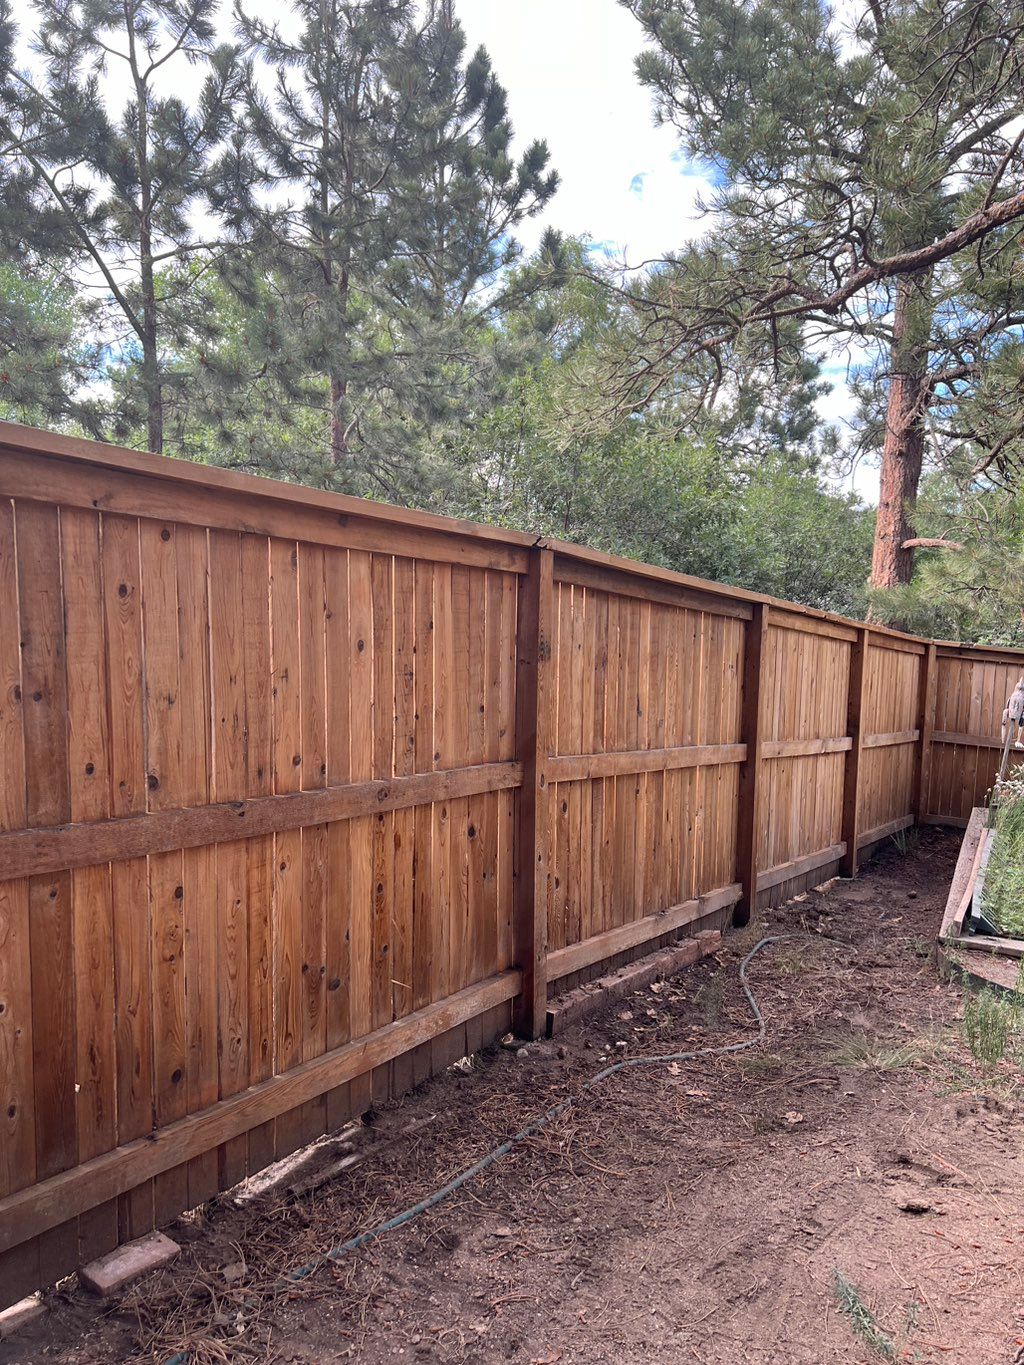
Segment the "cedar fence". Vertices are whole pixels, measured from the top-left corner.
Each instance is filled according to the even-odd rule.
[[[962,825],[992,781],[1002,706],[1024,663],[1022,653],[938,644],[572,546],[0,424],[0,1306],[165,1222],[515,1026],[528,1035],[543,1030],[548,994],[695,929],[735,923],[838,872],[849,875],[874,844],[922,819]]]

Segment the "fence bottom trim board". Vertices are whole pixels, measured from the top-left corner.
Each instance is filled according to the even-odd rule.
[[[425,1007],[370,1034],[158,1130],[153,1133],[0,1199],[0,1252],[4,1252],[191,1159],[369,1071],[515,997],[521,986],[521,972],[512,969],[469,987],[437,1003]]]
[[[667,948],[649,955],[607,976],[573,990],[550,1002],[547,1011],[547,1037],[554,1037],[573,1024],[616,999],[621,999],[653,981],[668,979],[721,947],[721,930],[708,930],[697,934],[695,938],[684,939]]]
[[[713,890],[660,912],[548,953],[547,972],[549,982],[558,979],[664,935],[717,911],[737,903],[742,893],[740,883]]]
[[[911,827],[915,822],[913,815],[899,817],[884,824],[858,834],[858,849],[862,849],[870,844],[878,842],[887,837]]]
[[[780,884],[803,875],[842,857],[846,850],[846,842],[840,842],[825,849],[805,855],[759,873],[757,881],[757,892],[771,889]]]

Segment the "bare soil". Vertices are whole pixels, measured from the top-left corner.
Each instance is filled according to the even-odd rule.
[[[307,1166],[291,1183],[242,1202],[225,1195],[170,1230],[185,1246],[179,1261],[110,1304],[97,1304],[70,1281],[49,1296],[46,1319],[0,1348],[0,1362],[146,1360],[316,1362],[581,1362],[871,1362],[884,1359],[1005,1364],[1024,1358],[1024,1122],[1017,1065],[979,1066],[961,1041],[961,987],[938,981],[933,944],[959,841],[954,835],[924,829],[907,852],[883,851],[857,879],[808,894],[726,938],[718,957],[613,1006],[562,1038],[531,1047],[526,1057],[498,1048],[371,1117],[359,1164],[319,1185]],[[738,962],[760,936],[780,931],[809,935],[767,948],[751,964],[751,985],[767,1020],[766,1041],[743,1054],[619,1072],[527,1144],[405,1227],[282,1291],[282,1274],[429,1193],[547,1106],[575,1091],[608,1058],[684,1050],[748,1037],[754,1025],[738,984]],[[336,1160],[329,1143],[312,1162]]]

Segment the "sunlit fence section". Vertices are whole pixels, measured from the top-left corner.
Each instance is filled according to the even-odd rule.
[[[961,822],[991,782],[1002,706],[1022,667],[1021,655],[935,644],[568,545],[0,424],[0,1302],[8,1302],[195,1205],[507,1031],[542,1031],[549,993],[685,933],[734,921],[823,880],[920,818]]]

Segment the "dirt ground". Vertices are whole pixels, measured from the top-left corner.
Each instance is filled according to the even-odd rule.
[[[69,1283],[49,1296],[47,1318],[0,1349],[0,1362],[140,1360],[318,1362],[521,1362],[538,1365],[602,1362],[871,1362],[881,1359],[1008,1364],[1024,1357],[1024,1116],[1013,1063],[986,1070],[972,1060],[960,1033],[961,990],[938,982],[932,944],[955,860],[957,837],[924,829],[903,858],[895,848],[879,855],[854,883],[835,882],[728,936],[719,955],[663,985],[648,988],[556,1041],[532,1046],[526,1057],[498,1048],[378,1114],[356,1138],[360,1161],[320,1186],[307,1167],[286,1184],[241,1203],[227,1195],[170,1230],[185,1246],[178,1262],[109,1305],[99,1305]],[[281,1274],[429,1193],[548,1105],[572,1093],[606,1059],[735,1041],[754,1027],[737,980],[739,958],[766,932],[810,934],[763,950],[749,973],[768,1026],[765,1042],[741,1055],[626,1071],[611,1078],[540,1135],[411,1224],[282,1292]],[[316,1159],[327,1165],[339,1152],[329,1144]]]

